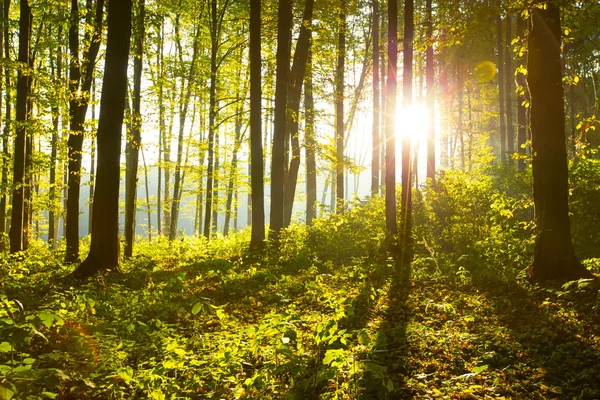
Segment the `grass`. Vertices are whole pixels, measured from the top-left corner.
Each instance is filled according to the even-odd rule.
[[[126,274],[99,276],[81,285],[59,279],[71,270],[60,263],[63,254],[38,246],[20,256],[2,256],[0,292],[0,398],[118,399],[123,398],[305,399],[388,398],[453,399],[508,398],[539,399],[563,398],[600,399],[600,306],[597,288],[587,282],[576,282],[564,288],[544,289],[521,280],[510,281],[488,277],[482,279],[461,268],[458,275],[434,273],[416,258],[414,270],[396,274],[393,264],[382,252],[364,251],[370,247],[356,242],[336,251],[336,235],[329,235],[331,242],[315,244],[333,222],[310,229],[296,227],[284,238],[280,249],[271,248],[260,254],[246,254],[247,232],[208,242],[201,239],[139,242],[134,258],[125,264]],[[337,228],[342,238],[347,227],[341,222]],[[336,256],[344,252],[344,261]]]

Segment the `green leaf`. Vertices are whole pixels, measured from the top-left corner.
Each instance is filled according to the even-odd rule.
[[[0,400],[9,400],[15,395],[16,391],[16,390],[15,386],[8,382],[4,382],[6,383],[0,383]]]
[[[470,371],[473,373],[478,374],[487,370],[490,367],[487,365],[480,365],[482,366],[475,367]]]
[[[12,349],[12,347],[10,343],[6,342],[2,342],[1,344],[0,342],[0,353],[6,353],[11,351]]]
[[[203,308],[203,304],[202,302],[198,302],[194,304],[191,312],[192,312],[193,315],[197,315],[202,309]]]
[[[22,362],[27,365],[29,365],[33,364],[36,360],[37,359],[31,358],[25,358]]]
[[[359,344],[364,345],[368,345],[370,342],[369,334],[368,333],[366,330],[364,330],[360,332],[358,336],[358,340]]]

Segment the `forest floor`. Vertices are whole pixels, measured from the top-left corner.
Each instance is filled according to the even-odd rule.
[[[277,251],[268,250],[259,256],[244,254],[248,239],[238,237],[211,242],[195,239],[139,243],[136,257],[124,265],[126,273],[102,275],[84,283],[61,280],[72,268],[61,265],[61,252],[51,252],[40,246],[21,256],[3,255],[0,262],[0,399],[48,398],[75,399],[145,398],[284,399],[443,399],[600,399],[600,294],[591,282],[581,281],[553,289],[531,286],[525,280],[513,282],[477,278],[463,268],[454,276],[444,276],[427,269],[396,272],[391,261],[356,258],[341,263],[307,250],[310,246],[291,241]]]

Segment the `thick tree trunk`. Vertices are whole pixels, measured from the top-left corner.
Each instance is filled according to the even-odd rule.
[[[31,75],[26,73],[20,68],[18,72],[17,87],[16,120],[18,124],[16,130],[14,150],[13,190],[10,238],[10,252],[15,253],[23,250],[24,212],[24,199],[26,143],[27,99],[28,95],[29,83]],[[28,0],[20,0],[19,47],[18,61],[23,65],[29,65],[30,51],[30,43],[32,15]]]
[[[284,184],[286,121],[286,108],[289,73],[291,32],[293,20],[291,0],[279,0],[278,15],[277,44],[276,90],[275,95],[274,128],[272,151],[271,182],[271,203],[269,237],[274,240],[278,239],[279,231],[284,227]]]
[[[344,77],[345,71],[346,43],[346,0],[341,0],[340,8],[339,21],[336,75],[335,78],[335,92],[334,96],[335,100],[336,136],[336,210],[339,214],[344,212],[344,90],[345,82]]]
[[[388,0],[388,61],[385,116],[386,114],[386,154],[385,181],[386,227],[389,233],[394,234],[398,233],[396,217],[396,192],[395,188],[396,182],[396,173],[395,169],[396,165],[395,152],[395,125],[396,103],[397,77],[397,22],[398,16],[397,1],[393,0]]]
[[[119,210],[119,195],[121,136],[124,115],[127,86],[127,71],[131,32],[132,7],[131,0],[121,0],[119,1],[110,1],[108,7],[108,33],[106,49],[106,55],[99,122],[97,135],[98,151],[98,167],[94,200],[92,234],[89,254],[84,261],[72,274],[76,277],[89,277],[100,271],[119,269],[119,242],[118,238],[119,228],[118,218]]]
[[[96,60],[100,45],[103,22],[103,10],[104,0],[97,0],[93,34],[86,33],[86,37],[89,47],[84,53],[82,63],[79,56],[79,6],[77,0],[71,0],[71,17],[69,33],[70,64],[69,79],[69,90],[71,98],[69,106],[70,132],[68,142],[68,164],[69,168],[68,179],[68,188],[66,218],[66,249],[65,262],[72,263],[79,261],[79,209],[81,174],[85,120],[89,101],[89,96]],[[91,10],[88,10],[86,24],[91,24]]]
[[[136,30],[134,38],[134,47],[133,74],[134,81],[132,118],[131,125],[132,127],[128,141],[130,141],[130,161],[127,172],[129,176],[127,181],[125,209],[125,238],[124,257],[129,258],[132,256],[136,222],[136,209],[139,156],[139,152],[141,145],[141,130],[142,126],[141,105],[141,86],[143,63],[143,51],[145,36],[145,0],[137,0],[137,10]]]
[[[565,136],[565,122],[561,60],[561,28],[559,8],[552,2],[544,2],[545,8],[532,8],[528,48],[528,84],[531,96],[531,121],[533,156],[533,193],[535,210],[536,234],[533,265],[530,270],[530,278],[541,281],[554,279],[567,280],[592,277],[591,273],[580,263],[574,251],[571,238],[568,199],[568,172]]]
[[[380,125],[380,109],[379,64],[379,4],[378,0],[372,0],[373,46],[373,106],[372,139],[371,177],[371,195],[374,197],[379,194],[380,144],[380,133],[379,129]]]
[[[315,121],[313,89],[312,51],[309,44],[309,51],[307,61],[307,67],[305,79],[305,93],[304,97],[305,119],[305,134],[306,156],[306,191],[307,195],[306,214],[306,221],[307,225],[312,225],[313,219],[317,217],[317,189],[316,160],[315,149],[316,145],[315,136]]]
[[[428,44],[426,51],[426,87],[427,93],[426,97],[427,115],[427,178],[435,182],[436,165],[435,142],[435,104],[434,81],[434,65],[433,36],[432,9],[432,0],[426,0],[426,33]]]
[[[289,87],[287,97],[287,114],[286,127],[287,137],[291,137],[291,146],[292,154],[284,186],[284,227],[290,226],[296,190],[299,167],[300,167],[300,145],[298,129],[299,123],[299,114],[301,93],[304,80],[312,30],[311,26],[313,10],[314,0],[307,0],[304,11],[302,24],[300,30],[289,79]]]
[[[262,130],[261,124],[262,112],[261,69],[261,0],[250,0],[250,44],[249,48],[250,70],[250,163],[251,185],[251,208],[248,223],[252,225],[250,248],[259,248],[263,246],[265,238],[264,211],[264,174],[263,161]]]

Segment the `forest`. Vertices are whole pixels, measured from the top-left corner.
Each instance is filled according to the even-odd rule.
[[[600,1],[589,0],[0,0],[0,399],[600,399],[600,374]]]

